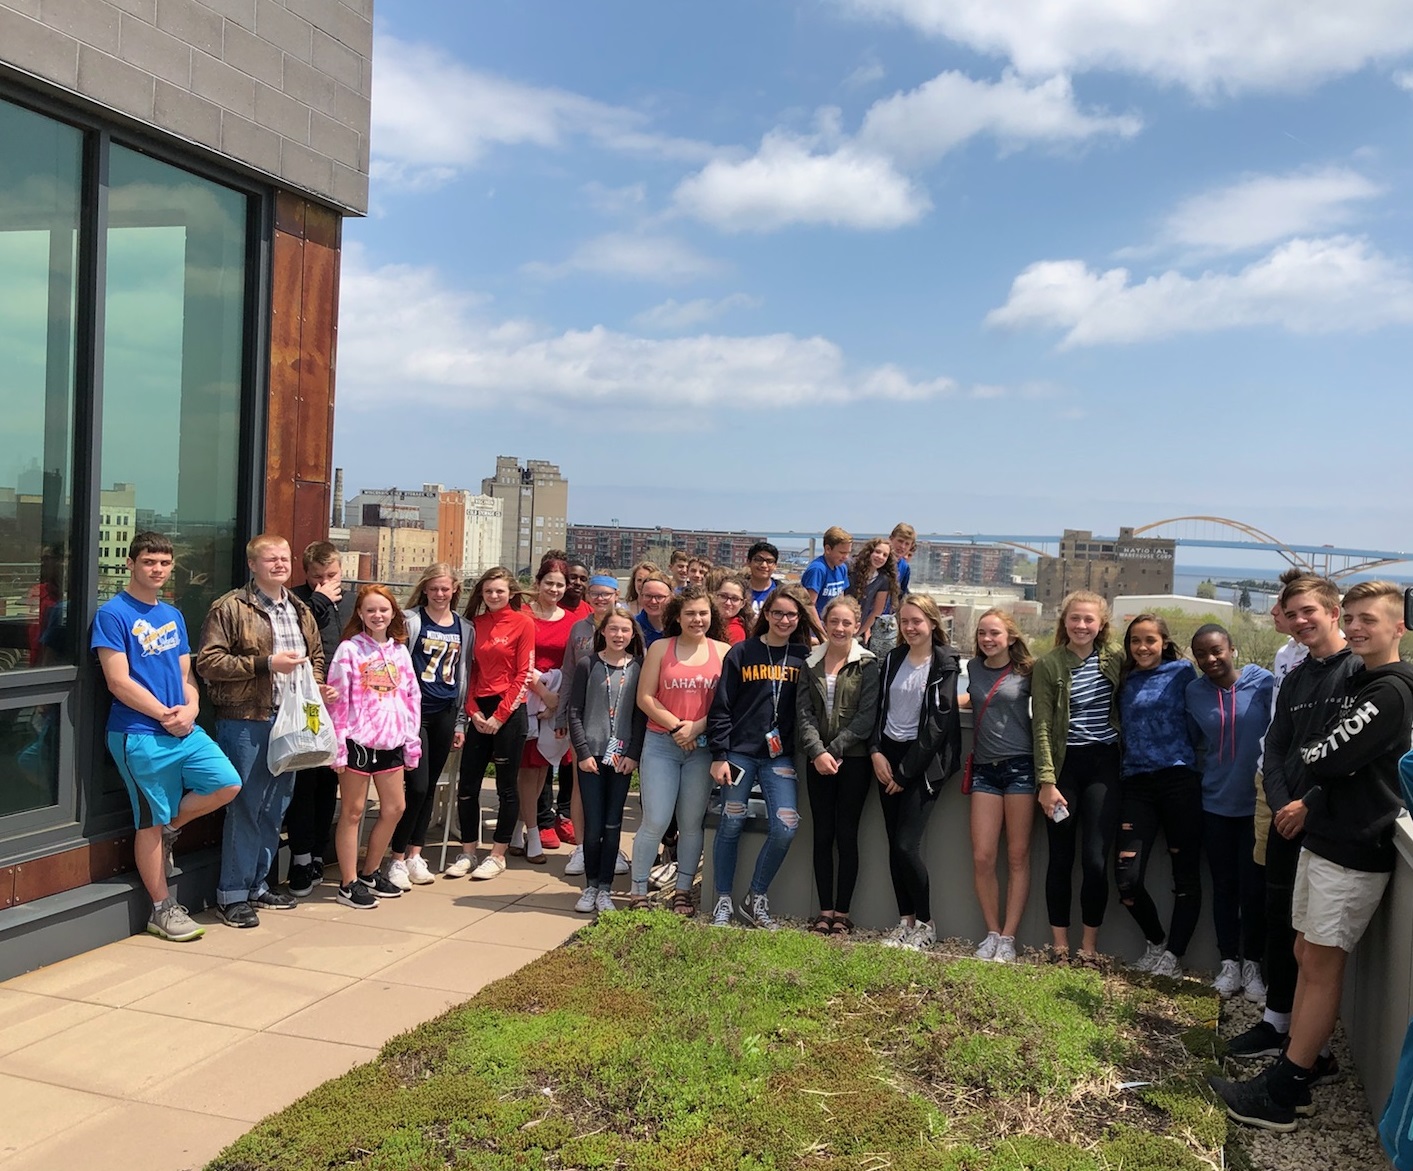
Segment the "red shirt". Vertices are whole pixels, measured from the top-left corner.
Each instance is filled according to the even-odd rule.
[[[748,636],[744,620],[737,614],[728,620],[726,626],[726,640],[730,645],[734,645],[745,640]]]
[[[492,717],[503,724],[524,700],[535,646],[535,622],[528,613],[507,606],[498,611],[481,613],[472,620],[475,633],[475,644],[466,704],[468,715],[479,711],[476,698],[499,695],[500,701]]]

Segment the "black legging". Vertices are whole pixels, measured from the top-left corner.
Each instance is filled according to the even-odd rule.
[[[1068,745],[1057,785],[1066,802],[1071,816],[1058,824],[1046,818],[1049,858],[1046,877],[1047,914],[1052,927],[1069,928],[1071,917],[1072,877],[1077,842],[1082,830],[1081,857],[1082,878],[1080,898],[1082,923],[1094,929],[1102,925],[1109,893],[1108,860],[1116,831],[1119,803],[1119,748],[1117,744]]]
[[[1265,884],[1266,894],[1266,925],[1265,964],[1267,991],[1267,1009],[1272,1012],[1291,1013],[1299,968],[1294,955],[1295,932],[1292,923],[1292,903],[1296,872],[1304,835],[1300,834],[1292,841],[1280,835],[1272,825],[1267,844]]]
[[[317,858],[332,857],[332,853],[327,851],[339,790],[338,775],[329,767],[301,769],[297,772],[291,799],[284,818],[291,856],[307,854]]]
[[[406,808],[391,838],[391,852],[404,855],[409,845],[424,847],[435,800],[436,785],[451,751],[457,717],[457,706],[453,702],[440,711],[429,714],[424,711],[420,731],[422,751],[418,767],[405,772]]]
[[[1266,939],[1265,868],[1253,861],[1254,819],[1251,815],[1233,817],[1203,812],[1203,846],[1212,880],[1213,918],[1220,958],[1224,961],[1246,959],[1261,964]]]
[[[462,843],[479,840],[479,796],[486,769],[493,760],[496,765],[496,787],[499,805],[493,840],[498,844],[508,844],[520,814],[517,781],[519,765],[528,729],[526,707],[522,703],[511,713],[506,722],[493,736],[476,731],[474,724],[468,724],[458,779],[458,818]],[[475,702],[483,717],[491,717],[501,702],[501,696],[476,697]]]
[[[889,845],[889,866],[900,918],[913,917],[922,922],[931,922],[930,883],[921,848],[923,834],[937,799],[937,793],[928,795],[921,779],[914,779],[898,793],[889,796],[879,784],[880,801]],[[910,746],[882,737],[881,750],[892,766],[896,777],[898,765]]]
[[[1154,772],[1130,775],[1122,778],[1118,834],[1116,840],[1115,877],[1119,895],[1150,943],[1166,943],[1166,950],[1182,958],[1198,922],[1201,905],[1200,856],[1202,833],[1201,774],[1184,767],[1173,767]],[[1174,899],[1169,928],[1166,937],[1156,908],[1144,881],[1160,827],[1164,835],[1171,862]]]
[[[821,911],[849,912],[859,868],[858,831],[865,800],[874,778],[869,757],[841,757],[838,774],[822,776],[810,762],[807,766],[807,788],[813,824],[813,861],[815,878]],[[836,895],[834,855],[838,850],[838,882]]]
[[[630,783],[630,775],[616,772],[600,762],[598,773],[580,772],[578,779],[584,811],[584,824],[581,828],[584,856],[586,885],[611,890],[620,847],[623,814]]]

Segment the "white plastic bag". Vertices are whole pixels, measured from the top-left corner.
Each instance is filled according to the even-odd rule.
[[[267,757],[269,772],[274,775],[333,764],[337,743],[334,727],[315,680],[311,665],[305,661],[294,670],[284,690],[270,735]]]

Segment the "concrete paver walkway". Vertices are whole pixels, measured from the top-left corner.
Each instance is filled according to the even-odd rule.
[[[171,1171],[199,1167],[258,1120],[329,1079],[375,1057],[385,1040],[438,1014],[553,948],[589,919],[572,911],[580,880],[562,877],[570,849],[563,848],[542,868],[512,858],[509,871],[491,882],[441,879],[363,912],[338,904],[330,881],[292,911],[263,913],[259,929],[239,930],[223,926],[210,911],[196,917],[207,928],[203,939],[184,945],[139,935],[0,984],[0,1171],[23,1171],[95,1163],[110,1171]]]

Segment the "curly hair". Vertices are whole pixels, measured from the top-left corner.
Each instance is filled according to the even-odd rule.
[[[867,541],[853,559],[850,566],[848,593],[862,604],[866,596],[868,586],[873,573],[871,559],[873,550],[881,546],[888,551],[887,561],[877,572],[885,577],[891,609],[896,613],[899,603],[899,585],[897,560],[892,550],[891,543],[887,538],[876,538]]]

